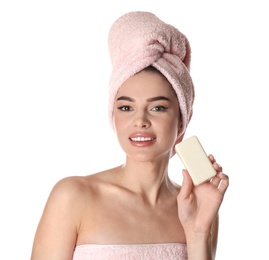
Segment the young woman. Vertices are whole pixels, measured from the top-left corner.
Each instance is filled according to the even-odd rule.
[[[170,158],[174,155],[174,145],[182,140],[188,123],[191,117],[194,97],[194,88],[189,74],[190,48],[186,37],[174,27],[165,23],[149,12],[131,12],[122,16],[112,25],[109,37],[109,46],[111,55],[113,70],[111,75],[109,109],[111,124],[115,130],[119,142],[126,155],[126,161],[120,166],[87,176],[68,177],[61,180],[55,185],[49,197],[35,235],[31,260],[47,260],[126,259],[161,259],[170,260],[174,259],[207,260],[215,258],[218,232],[218,211],[228,187],[228,176],[223,173],[221,168],[212,155],[208,155],[218,174],[210,180],[195,187],[187,171],[183,170],[183,182],[181,186],[171,181],[168,175],[168,166]]]

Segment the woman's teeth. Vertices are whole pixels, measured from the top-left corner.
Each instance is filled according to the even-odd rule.
[[[151,141],[155,138],[143,137],[133,137],[135,138],[130,138],[132,141],[137,142]]]

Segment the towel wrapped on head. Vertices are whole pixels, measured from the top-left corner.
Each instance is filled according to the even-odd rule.
[[[113,127],[113,109],[116,95],[121,85],[129,78],[150,65],[154,67],[162,73],[171,84],[177,96],[179,104],[182,120],[182,128],[181,133],[184,133],[191,117],[194,98],[194,86],[189,71],[190,67],[191,51],[188,39],[176,28],[162,21],[155,15],[149,12],[135,11],[123,15],[114,22],[111,27],[108,38],[108,44],[112,67],[112,71],[110,80],[109,107],[109,112],[110,122]]]

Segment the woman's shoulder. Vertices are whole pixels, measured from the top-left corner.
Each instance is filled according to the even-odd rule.
[[[76,199],[82,195],[90,195],[90,197],[95,196],[103,190],[105,186],[113,185],[113,173],[117,172],[117,167],[112,169],[110,169],[88,175],[82,176],[76,175],[78,176],[68,176],[61,179],[55,184],[51,192],[51,196],[56,196],[59,198],[68,198],[68,199],[72,198]]]

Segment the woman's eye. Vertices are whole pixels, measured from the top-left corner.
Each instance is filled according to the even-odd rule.
[[[151,109],[153,111],[164,111],[168,108],[164,106],[156,106]]]
[[[130,106],[121,106],[117,108],[120,110],[123,111],[131,111],[132,110]]]

